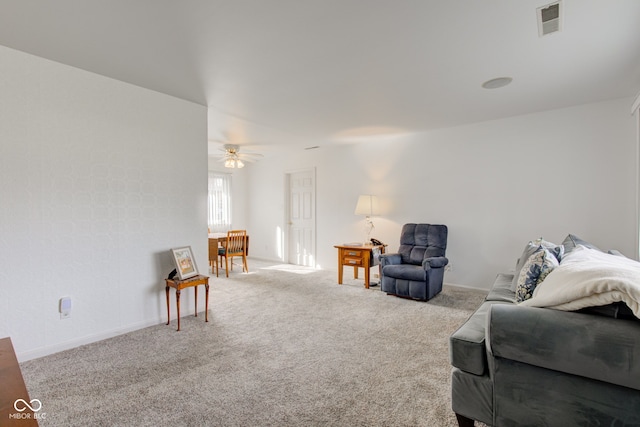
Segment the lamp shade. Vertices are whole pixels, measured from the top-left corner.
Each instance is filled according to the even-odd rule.
[[[377,197],[372,195],[360,195],[358,199],[355,211],[355,215],[374,216],[379,214],[379,206]]]

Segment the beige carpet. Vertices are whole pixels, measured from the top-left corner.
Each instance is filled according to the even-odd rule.
[[[484,297],[483,293],[446,287],[442,293],[427,303],[387,296],[377,288],[365,290],[361,280],[347,279],[347,283],[339,287],[334,272],[299,269],[289,266],[277,266],[250,260],[250,275],[233,270],[230,278],[212,278],[209,324],[204,322],[204,315],[182,317],[182,331],[176,332],[175,317],[170,326],[162,324],[20,364],[31,396],[41,401],[46,417],[40,426],[456,426],[455,418],[450,408],[450,375],[448,337],[479,305]]]

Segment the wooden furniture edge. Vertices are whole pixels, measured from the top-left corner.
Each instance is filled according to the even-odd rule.
[[[26,404],[32,405],[38,404],[37,410],[40,410],[42,404],[34,403],[32,404],[20,368],[10,336],[0,339],[0,382],[2,385],[0,388],[0,425],[7,427],[20,426],[25,427],[38,426],[36,415]],[[17,402],[20,398],[24,402]],[[14,405],[18,406],[17,410]]]

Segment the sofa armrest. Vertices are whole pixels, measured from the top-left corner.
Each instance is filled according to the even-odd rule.
[[[388,254],[383,254],[379,255],[379,261],[381,266],[383,267],[387,265],[394,265],[401,264],[402,262],[402,258],[400,254],[394,253],[390,253]]]
[[[439,256],[433,256],[435,257],[425,258],[422,262],[422,264],[428,262],[432,269],[433,268],[439,268],[443,267],[448,264],[449,264],[449,260],[447,257]]]
[[[524,307],[515,305],[492,305],[487,320],[486,337],[487,349],[492,356],[516,361],[548,369],[594,379],[640,390],[640,366],[637,362],[640,358],[640,322],[635,320],[623,320],[594,315],[541,308]]]
[[[490,308],[494,304],[507,304],[506,302],[496,301],[485,301],[449,338],[450,361],[453,366],[461,370],[478,376],[484,375],[487,367],[486,332],[487,318]]]
[[[439,257],[432,257],[424,258],[422,265],[425,270],[432,268],[441,268],[447,265],[448,264],[448,260],[445,256],[441,256]]]

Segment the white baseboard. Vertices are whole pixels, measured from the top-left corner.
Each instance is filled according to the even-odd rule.
[[[486,294],[489,292],[489,289],[484,289],[470,286],[466,285],[455,284],[451,283],[445,283],[447,282],[443,283],[443,286],[445,286],[462,289],[472,291],[478,292]]]
[[[248,256],[248,261],[254,260],[259,261],[272,263],[277,264],[287,264],[287,262],[282,260],[283,259],[277,259],[264,257],[256,256]]]
[[[42,357],[62,351],[114,337],[119,335],[159,324],[160,323],[165,323],[167,319],[150,319],[123,327],[96,334],[89,335],[77,338],[67,341],[16,354],[18,361],[23,362]],[[187,315],[193,315],[193,308],[190,312],[182,313],[183,317]]]

